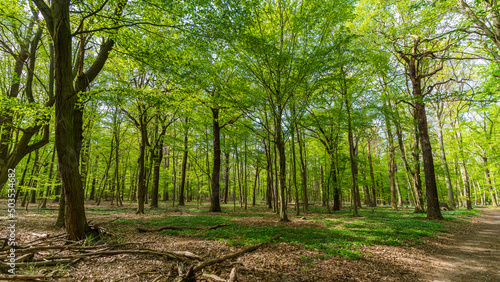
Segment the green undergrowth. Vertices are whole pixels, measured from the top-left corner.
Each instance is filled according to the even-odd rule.
[[[307,249],[319,251],[323,255],[329,256],[333,255],[351,259],[358,259],[363,257],[361,247],[365,245],[390,245],[395,246],[404,245],[411,246],[423,243],[426,237],[435,236],[440,232],[445,232],[443,221],[427,220],[425,214],[415,214],[410,209],[401,210],[396,212],[386,208],[376,208],[360,210],[361,217],[353,218],[349,210],[342,210],[329,215],[325,214],[310,214],[305,216],[307,221],[313,221],[316,225],[306,224],[299,228],[297,224],[280,223],[277,221],[260,225],[253,220],[251,225],[245,224],[245,217],[269,218],[276,216],[271,213],[258,212],[245,214],[241,213],[234,213],[220,215],[212,214],[205,214],[165,216],[143,220],[135,220],[131,219],[117,220],[116,223],[140,225],[151,228],[167,225],[194,227],[207,227],[222,224],[227,224],[227,226],[211,230],[166,230],[159,233],[166,235],[224,241],[229,245],[251,245],[269,240],[277,234],[281,234],[280,240],[289,244],[302,245]],[[463,216],[474,216],[480,214],[480,211],[459,211],[442,212],[445,220],[454,220]],[[304,221],[300,216],[291,220],[298,222]]]

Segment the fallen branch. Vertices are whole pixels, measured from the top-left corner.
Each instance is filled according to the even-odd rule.
[[[184,251],[158,251],[146,249],[141,249],[137,250],[110,250],[87,253],[71,255],[48,257],[44,259],[56,259],[79,258],[84,258],[94,256],[106,256],[124,254],[142,254],[157,255],[181,261],[196,260],[203,260],[199,256],[190,252]]]
[[[186,274],[181,281],[190,282],[195,280],[195,273],[200,271],[209,266],[216,264],[221,263],[227,260],[239,257],[247,253],[252,252],[282,236],[279,234],[270,239],[269,241],[252,246],[238,252],[224,256],[220,258],[200,263],[196,266],[191,266]],[[235,270],[234,276],[236,276],[236,272]]]
[[[136,228],[140,233],[149,232],[157,232],[165,230],[187,230],[185,229],[194,230],[211,230],[226,226],[228,225],[226,224],[220,224],[210,227],[196,227],[176,226],[165,226],[153,229],[149,229],[140,227],[136,227]]]
[[[39,266],[52,266],[70,263],[74,262],[74,259],[59,259],[55,260],[37,261],[29,262],[25,262],[15,263],[16,268],[20,267]],[[1,267],[8,267],[8,265],[6,264],[0,264]]]
[[[53,276],[49,274],[42,274],[40,275],[0,275],[0,280],[28,280],[45,279],[50,278]]]

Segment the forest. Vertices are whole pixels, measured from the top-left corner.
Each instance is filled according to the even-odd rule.
[[[3,211],[1,279],[88,281],[312,281],[433,280],[412,267],[401,260],[386,261],[381,248],[418,257],[426,255],[443,233],[466,229],[494,228],[493,234],[473,234],[453,242],[490,242],[497,251],[500,231],[500,127],[500,7],[496,0],[222,0],[212,1],[110,0],[74,1],[56,0],[0,1],[0,204]],[[499,259],[497,252],[479,263],[486,281],[500,279],[499,269],[492,264]],[[105,266],[116,268],[114,256],[144,264],[133,273],[114,270],[107,276]],[[162,269],[144,270],[147,260]],[[453,277],[451,281],[469,281],[475,276]],[[94,267],[97,274],[93,277],[84,269]],[[337,265],[344,259],[352,271]]]

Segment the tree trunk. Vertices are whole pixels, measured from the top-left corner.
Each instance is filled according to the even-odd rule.
[[[333,211],[337,211],[341,209],[340,200],[340,193],[339,184],[337,180],[337,170],[336,172],[337,163],[335,160],[334,154],[333,150],[329,152],[328,151],[330,158],[330,177],[333,187],[333,194],[334,192],[333,199],[333,205],[332,209]]]
[[[65,227],[70,240],[76,240],[83,239],[86,233],[89,229],[86,218],[84,203],[84,193],[79,170],[78,140],[74,133],[75,123],[74,116],[74,112],[78,98],[73,88],[72,67],[72,57],[71,44],[72,38],[70,24],[69,8],[70,2],[68,1],[55,0],[52,4],[52,11],[54,26],[53,36],[55,65],[55,142],[57,150],[58,160],[58,165],[63,189],[65,197]]]
[[[414,212],[416,213],[420,213],[424,212],[423,205],[424,205],[423,198],[422,187],[422,183],[420,173],[420,152],[419,148],[420,138],[418,132],[418,127],[417,122],[415,116],[414,124],[415,122],[414,144],[412,153],[414,162],[414,170],[412,176],[414,180],[414,188],[415,198],[417,199]],[[416,111],[414,111],[414,116],[416,115]]]
[[[295,130],[292,129],[291,134],[291,140],[292,160],[292,172],[293,182],[295,190],[295,202],[296,216],[299,216],[300,212],[299,199],[299,194],[297,184],[297,179],[296,175],[297,171],[296,166],[296,161],[295,142],[294,133]]]
[[[371,207],[375,207],[377,206],[376,189],[376,184],[374,174],[372,158],[371,151],[371,141],[369,137],[367,140],[368,159],[370,172],[371,185],[372,189],[372,198],[373,198],[372,202]]]
[[[385,116],[386,128],[388,141],[389,159],[389,165],[388,163],[389,169],[390,190],[391,204],[391,210],[397,210],[396,189],[395,177],[396,169],[395,154],[394,139],[392,131],[392,127],[390,123],[390,119],[388,114],[386,112]],[[386,102],[387,111],[389,111],[391,105],[389,101]]]
[[[486,156],[482,156],[482,159],[485,167],[484,171],[485,177],[487,182],[491,200],[494,207],[496,207],[498,206],[496,196],[493,191],[493,187],[489,169],[488,166],[488,159]]]
[[[287,216],[287,205],[285,192],[286,188],[286,168],[285,143],[283,139],[282,126],[281,114],[282,110],[279,105],[278,110],[280,116],[276,118],[276,142],[278,151],[279,159],[279,179],[280,205],[280,222],[288,222],[289,220]]]
[[[221,156],[220,135],[219,112],[219,108],[212,108],[212,118],[213,140],[213,148],[214,152],[213,157],[213,165],[212,170],[211,189],[212,187],[210,210],[212,212],[222,212],[220,205],[220,200],[219,196],[220,190],[220,178]]]
[[[297,139],[299,146],[299,154],[301,166],[301,174],[303,198],[303,207],[304,212],[308,213],[308,205],[307,184],[307,167],[305,157],[305,150],[303,142],[299,131],[297,126]]]
[[[181,174],[181,181],[179,191],[179,198],[178,205],[180,206],[184,206],[185,204],[184,193],[186,182],[187,163],[188,153],[188,118],[185,118],[186,125],[184,139],[184,148],[182,165]]]
[[[52,178],[53,178],[53,174],[56,150],[55,145],[52,152],[51,162],[49,170],[48,182],[46,183],[53,183]],[[41,207],[42,209],[46,208],[47,201],[49,196],[50,196],[50,189],[51,185],[47,185],[44,198]]]
[[[115,117],[114,115],[115,121],[114,120],[115,124],[114,136],[116,145],[115,148],[115,175],[114,180],[116,184],[116,195],[117,199],[116,200],[117,206],[123,206],[123,203],[121,202],[120,193],[120,186],[119,173],[120,155],[119,157],[120,143],[119,137],[120,133],[120,125],[117,120],[118,111],[119,111],[118,107],[116,107],[115,112]]]
[[[139,149],[138,169],[137,186],[137,196],[138,208],[136,214],[144,214],[144,210],[145,200],[147,189],[145,181],[146,175],[145,161],[146,157],[146,148],[148,139],[147,130],[147,125],[142,122],[142,116],[141,118],[140,130],[141,134],[141,143]]]
[[[224,175],[225,175],[224,179],[225,185],[223,193],[223,200],[224,204],[227,204],[228,200],[229,188],[229,177],[230,162],[229,164],[230,158],[230,154],[228,149],[226,153],[225,151],[225,171]]]
[[[427,214],[427,218],[434,219],[443,219],[440,209],[435,175],[432,151],[429,134],[428,135],[427,119],[425,109],[425,105],[423,102],[423,98],[420,87],[420,81],[418,78],[414,84],[415,106],[421,146],[424,167],[424,171],[426,190]]]
[[[97,178],[96,180],[98,164],[99,155],[96,155],[95,158],[95,162],[93,168],[92,177],[91,192],[90,190],[89,200],[94,200],[95,198],[95,189]]]
[[[151,196],[151,200],[150,207],[154,208],[158,208],[158,203],[160,179],[160,168],[163,157],[163,145],[162,136],[157,136],[157,138],[161,138],[160,139],[156,147],[153,152],[153,182]]]
[[[256,167],[256,171],[254,184],[253,189],[252,206],[255,207],[256,203],[256,191],[258,183],[259,173],[259,168],[258,163],[257,161]]]
[[[357,177],[356,173],[357,169],[356,167],[355,152],[353,136],[351,124],[350,107],[347,97],[345,100],[347,116],[348,130],[348,135],[349,151],[351,170],[352,189],[351,192],[352,196],[353,216],[358,218],[357,203],[358,202],[356,193]]]
[[[465,159],[462,164],[462,174],[464,186],[465,202],[467,210],[472,210],[472,205],[470,193],[470,182],[467,169]]]
[[[272,209],[273,207],[273,202],[272,193],[273,187],[272,166],[272,161],[270,147],[270,142],[268,143],[264,138],[263,142],[266,155],[266,177],[267,175],[266,182],[266,202],[267,208]]]
[[[449,208],[454,209],[456,208],[455,203],[452,184],[451,182],[451,178],[446,156],[443,137],[443,126],[441,118],[442,118],[440,113],[437,114],[438,118],[437,122],[438,128],[437,132],[440,150],[440,155],[447,188],[448,204]]]

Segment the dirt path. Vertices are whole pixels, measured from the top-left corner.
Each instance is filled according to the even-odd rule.
[[[428,249],[433,254],[429,254],[427,263],[429,268],[421,270],[424,280],[431,281],[500,281],[500,210],[484,209],[483,215],[474,219],[470,229],[464,232],[455,235],[449,239],[435,245],[435,249]]]

